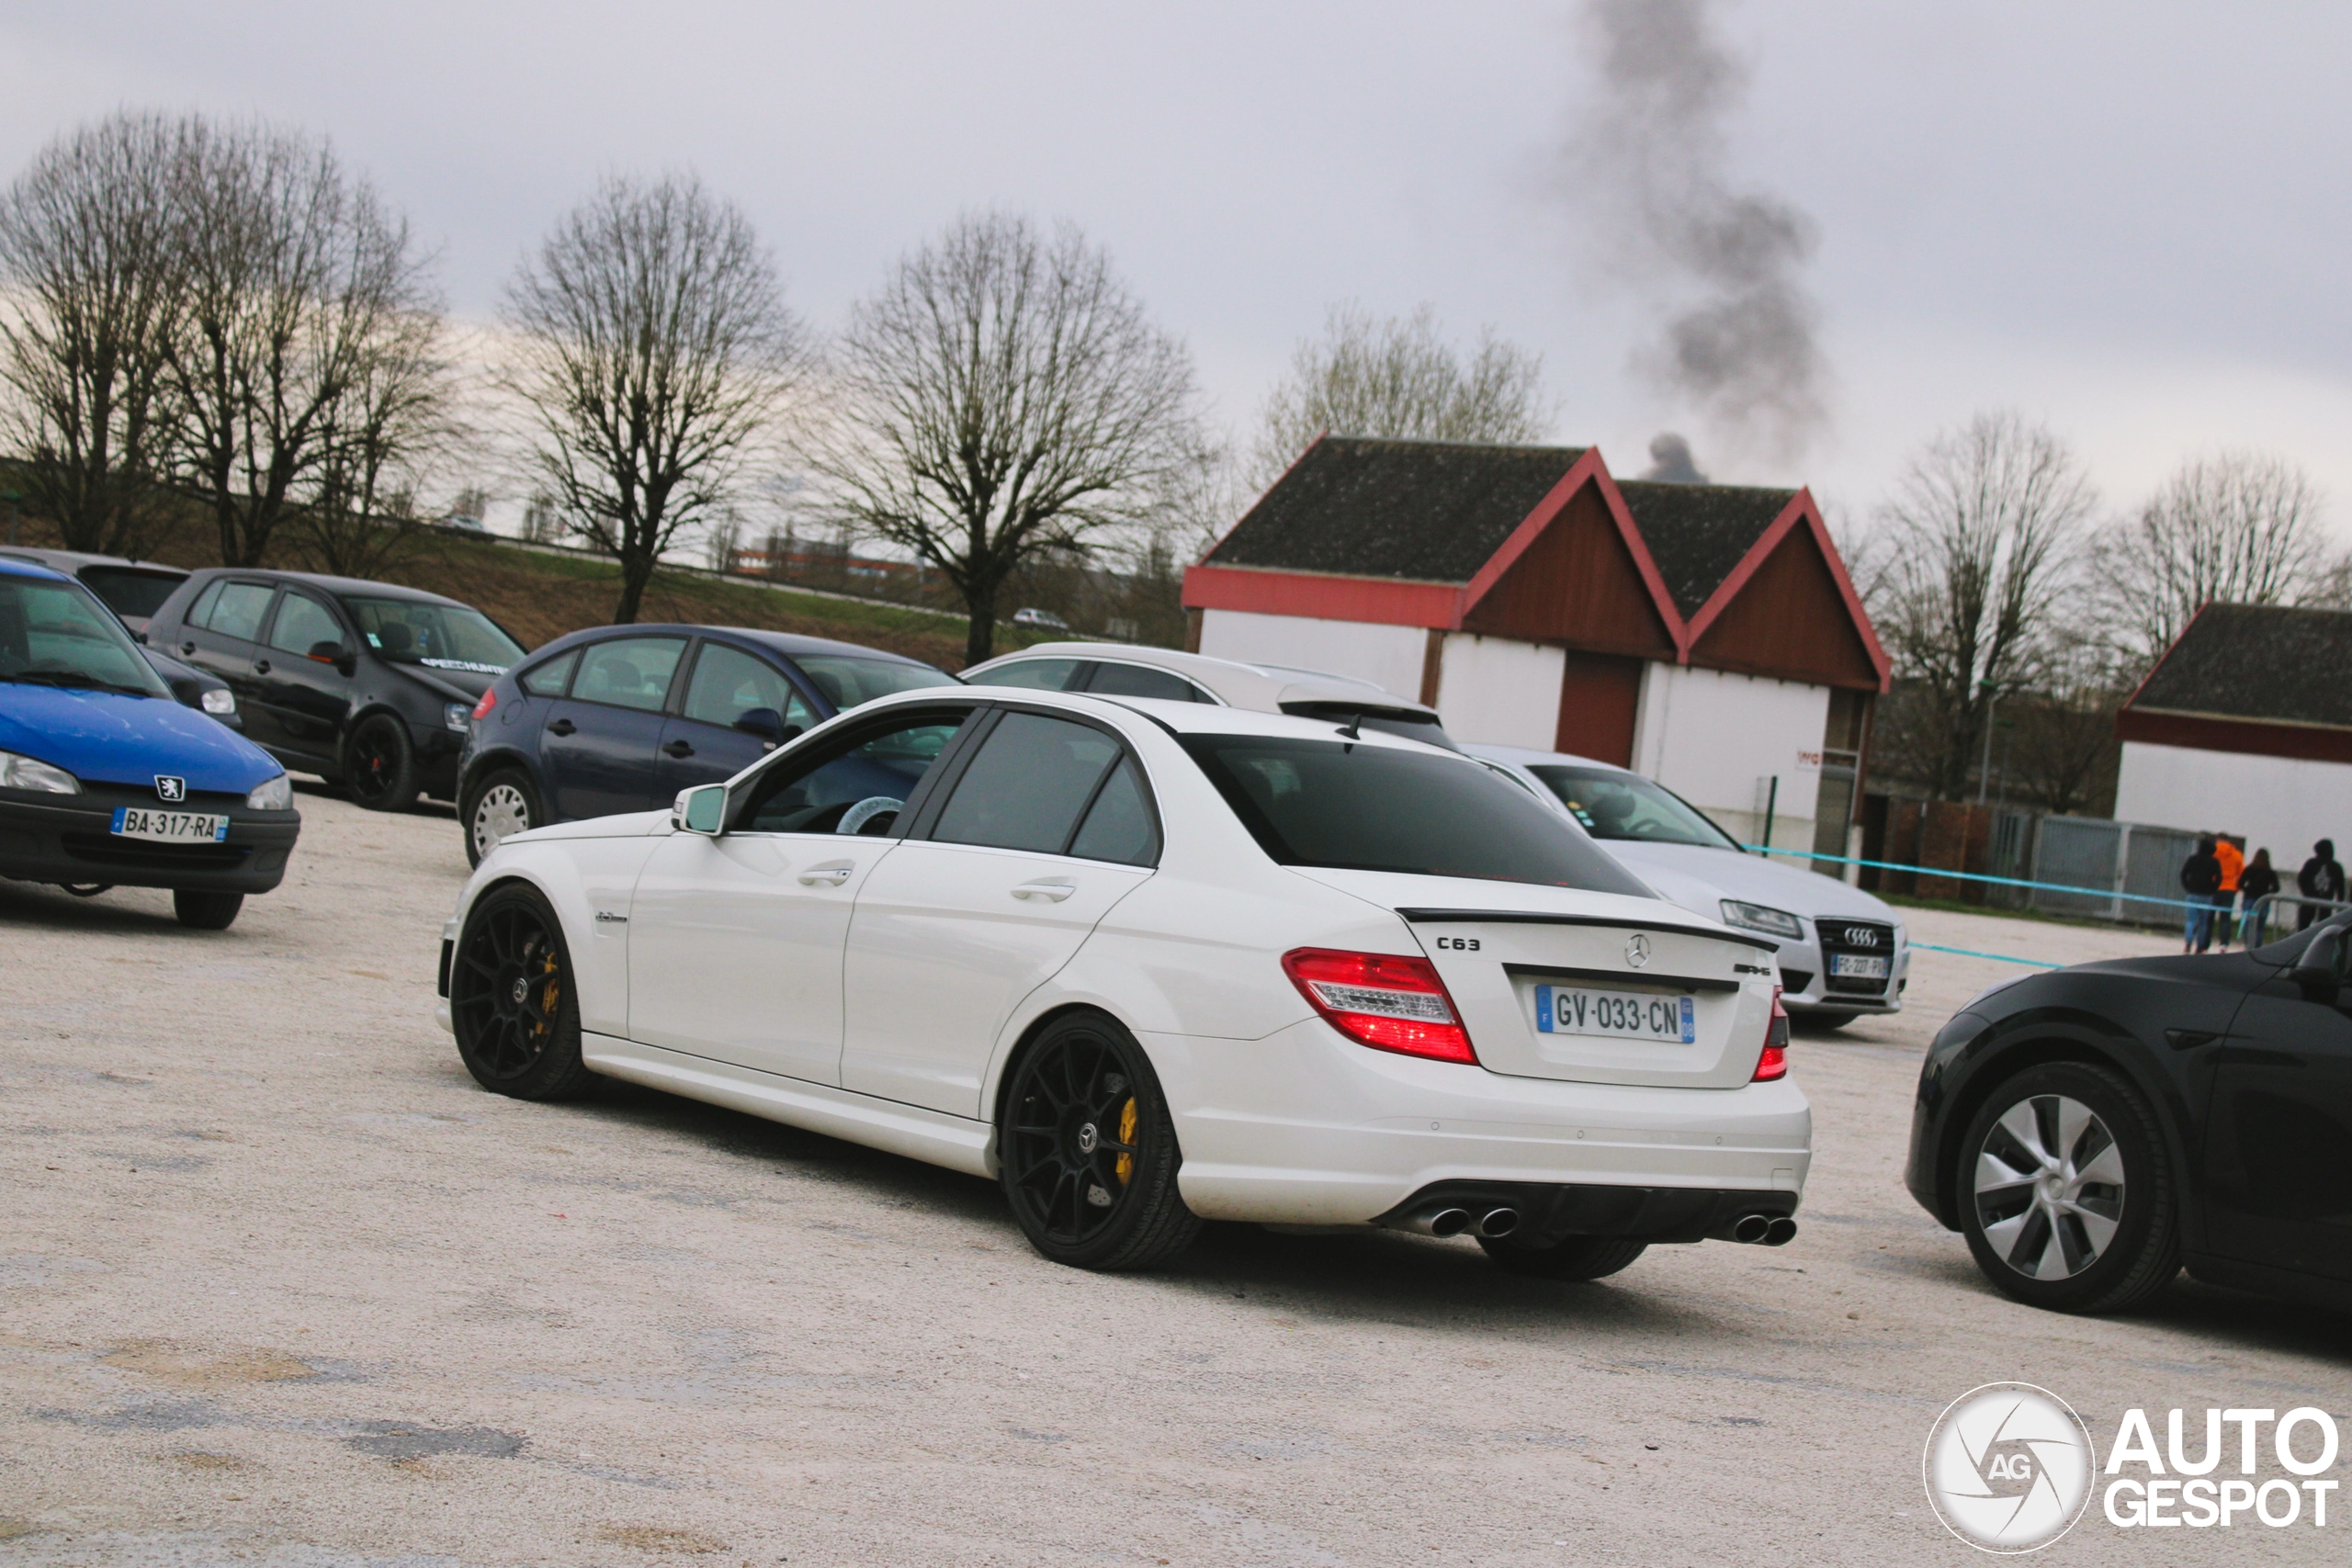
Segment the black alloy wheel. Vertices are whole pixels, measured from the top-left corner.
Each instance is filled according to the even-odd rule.
[[[1616,1236],[1568,1235],[1543,1243],[1522,1242],[1513,1235],[1500,1237],[1478,1237],[1479,1244],[1493,1262],[1508,1271],[1532,1278],[1566,1281],[1590,1281],[1612,1275],[1637,1260],[1646,1249],[1645,1241]]]
[[[494,771],[471,786],[460,809],[469,864],[475,865],[504,838],[544,824],[546,820],[537,793],[529,776],[519,769],[506,768]]]
[[[395,714],[379,712],[368,717],[352,731],[345,749],[341,779],[354,801],[364,808],[389,812],[404,810],[414,801],[420,788],[413,745],[406,723]]]
[[[1003,1100],[999,1145],[1002,1184],[1023,1233],[1043,1257],[1071,1266],[1104,1270],[1147,1269],[1168,1261],[1193,1242],[1203,1223],[1184,1206],[1176,1183],[1182,1156],[1159,1086],[1144,1052],[1127,1031],[1105,1015],[1082,1011],[1055,1020],[1021,1053]]]
[[[470,1074],[486,1089],[522,1100],[553,1100],[575,1095],[594,1077],[582,1060],[578,1001],[558,920],[535,890],[512,884],[485,895],[473,910],[459,938],[449,980],[452,1017],[461,1058]]]
[[[1983,1273],[2004,1292],[2027,1304],[2075,1313],[2110,1313],[2136,1306],[2171,1282],[2181,1265],[2177,1190],[2161,1130],[2148,1103],[2120,1072],[2086,1064],[2056,1063],[2028,1069],[1997,1087],[1969,1123],[1955,1171],[1963,1235]]]

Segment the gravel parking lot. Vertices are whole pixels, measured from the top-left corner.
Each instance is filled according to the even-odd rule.
[[[989,1184],[634,1088],[562,1107],[523,1105],[481,1092],[430,1018],[435,945],[466,865],[447,812],[380,818],[314,791],[291,877],[220,935],[175,927],[166,895],[122,890],[92,900],[0,883],[0,1562],[35,1564],[747,1563],[1713,1563],[1975,1561],[1926,1507],[1919,1448],[1943,1404],[1988,1380],[2039,1382],[2075,1404],[2104,1450],[2124,1406],[2311,1405],[2352,1415],[2342,1319],[2181,1282],[2147,1314],[2119,1321],[2054,1317],[2007,1303],[1899,1185],[1911,1086],[1920,1046],[1951,1010],[2007,964],[1921,952],[1905,1016],[1799,1042],[1792,1060],[1816,1104],[1818,1156],[1793,1245],[1661,1248],[1601,1285],[1543,1285],[1492,1269],[1473,1245],[1380,1234],[1324,1238],[1218,1226],[1174,1272],[1093,1277],[1036,1259]],[[2101,1521],[2096,1506],[2053,1560],[2306,1562],[2343,1556],[2307,1527],[2142,1540]],[[1918,912],[1921,941],[2066,961],[2167,949],[2162,938]]]

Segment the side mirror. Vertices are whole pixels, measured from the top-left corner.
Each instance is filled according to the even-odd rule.
[[[723,833],[726,816],[728,788],[724,784],[695,786],[680,792],[673,804],[673,824],[682,830],[714,838]]]
[[[305,655],[309,660],[335,666],[343,673],[348,675],[356,671],[356,657],[352,650],[337,640],[322,640],[312,644]]]
[[[780,744],[786,737],[786,728],[781,714],[773,708],[756,707],[743,711],[734,719],[731,728],[774,744]]]
[[[2328,1004],[2335,1003],[2342,989],[2346,953],[2341,930],[2323,930],[2308,945],[2289,976],[2308,1000]]]

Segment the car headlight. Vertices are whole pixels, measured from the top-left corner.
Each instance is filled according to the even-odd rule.
[[[201,710],[210,715],[222,716],[234,714],[236,705],[233,693],[225,687],[202,691],[200,697]]]
[[[254,788],[248,795],[246,801],[247,808],[255,810],[282,810],[290,808],[292,802],[290,777],[282,773]]]
[[[32,758],[7,751],[0,751],[0,787],[74,795],[82,792],[78,780],[67,771]]]
[[[445,705],[445,725],[450,730],[463,734],[469,731],[473,705],[452,703]]]
[[[1804,934],[1803,924],[1796,915],[1775,908],[1726,899],[1721,902],[1722,918],[1726,924],[1792,940],[1802,940]]]

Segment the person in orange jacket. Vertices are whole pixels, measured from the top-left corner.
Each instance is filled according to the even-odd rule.
[[[2218,945],[2226,951],[2232,938],[2234,924],[2233,908],[2237,901],[2240,878],[2245,863],[2243,850],[2230,839],[2217,836],[2215,854],[2220,865],[2221,876],[2219,890],[2215,896],[2217,907]]]

